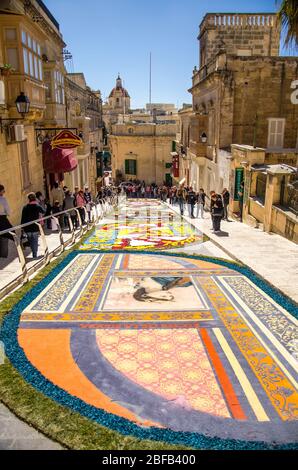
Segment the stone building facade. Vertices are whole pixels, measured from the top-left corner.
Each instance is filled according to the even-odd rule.
[[[275,14],[211,14],[205,15],[201,24],[198,38],[200,42],[200,67],[194,69],[191,89],[193,113],[189,113],[188,145],[184,150],[184,158],[187,162],[189,178],[187,182],[204,188],[206,192],[213,190],[220,192],[225,188],[236,188],[231,195],[236,201],[231,206],[237,212],[239,208],[237,204],[237,186],[239,182],[240,171],[233,174],[231,170],[232,155],[231,144],[245,145],[264,149],[264,160],[265,164],[282,163],[295,166],[297,161],[298,143],[298,107],[291,98],[293,92],[292,84],[298,77],[298,66],[297,57],[287,57],[279,56],[280,28]],[[178,145],[184,146],[181,140]],[[230,180],[237,177],[237,181]]]
[[[83,73],[72,73],[66,75],[66,98],[67,120],[67,127],[76,128],[83,141],[82,145],[76,149],[76,155],[78,162],[77,168],[72,172],[65,175],[65,184],[71,188],[78,186],[83,189],[86,184],[94,194],[96,190],[97,171],[96,156],[96,152],[102,152],[103,146],[103,132],[102,103],[100,91],[93,91],[88,87]]]
[[[103,105],[103,117],[106,128],[110,133],[112,124],[118,123],[119,115],[124,115],[129,113],[131,104],[130,101],[130,96],[128,92],[124,87],[119,73],[116,82],[115,87],[111,91],[108,100],[108,102]]]
[[[27,200],[26,196],[30,191],[48,193],[54,180],[58,180],[72,188],[75,183],[81,185],[88,183],[95,191],[96,171],[95,147],[102,146],[102,106],[100,92],[93,92],[85,84],[69,86],[72,82],[66,75],[63,50],[65,45],[58,23],[41,0],[1,0],[0,8],[0,118],[2,118],[0,137],[0,184],[5,185],[7,198],[11,207],[11,220],[14,225],[19,223],[22,206]],[[75,174],[51,173],[45,171],[43,156],[43,143],[57,133],[56,129],[61,129],[66,127],[84,128],[84,144],[75,152],[78,156],[79,164]],[[23,91],[30,101],[30,110],[23,120],[16,110],[15,100]],[[74,100],[79,96],[78,102],[83,103],[82,112],[73,116]],[[86,154],[85,174],[79,170]],[[10,64],[12,68],[9,74],[5,71],[5,64]]]
[[[34,0],[25,3],[19,0],[3,0],[0,5],[0,67],[9,64],[14,68],[9,75],[4,74],[3,68],[0,78],[2,85],[3,95],[0,107],[0,116],[3,120],[1,125],[0,142],[0,182],[6,187],[6,195],[12,210],[11,219],[12,223],[16,224],[20,222],[21,209],[26,200],[27,193],[31,191],[44,191],[44,175],[41,151],[37,143],[35,129],[43,123],[43,119],[52,126],[55,122],[64,123],[65,115],[62,104],[56,103],[54,98],[49,100],[48,86],[52,86],[54,78],[54,70],[64,71],[62,52],[65,45],[57,22],[41,2]],[[16,110],[15,102],[21,91],[30,99],[30,110],[23,120]],[[19,125],[16,132],[15,124]]]
[[[112,126],[112,132],[109,137],[110,148],[112,155],[112,173],[115,180],[120,178],[125,181],[132,179],[143,180],[149,184],[155,182],[158,184],[166,183],[171,184],[172,168],[171,170],[172,161],[170,153],[172,149],[172,142],[176,139],[177,124],[136,123],[116,124]]]

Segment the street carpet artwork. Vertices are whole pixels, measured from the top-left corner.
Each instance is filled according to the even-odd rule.
[[[156,250],[180,248],[189,244],[202,243],[208,239],[205,235],[172,211],[164,204],[157,200],[129,200],[122,208],[117,210],[113,219],[109,222],[97,227],[89,237],[85,240],[80,248],[85,250],[96,249],[102,250],[106,249],[121,250]]]
[[[239,449],[297,448],[298,434],[298,334],[295,307],[284,298],[247,269],[227,261],[188,256],[100,251],[72,252],[42,281],[30,291],[6,318],[2,333],[7,355],[12,363],[32,386],[58,402],[107,427],[127,435],[190,446],[194,448]]]

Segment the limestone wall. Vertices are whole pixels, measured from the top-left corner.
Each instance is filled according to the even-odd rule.
[[[8,144],[6,142],[5,134],[0,134],[0,184],[4,184],[6,191],[6,197],[9,203],[11,210],[11,215],[10,220],[13,225],[20,223],[21,215],[21,211],[23,206],[27,200],[26,195],[32,191],[40,191],[44,192],[42,157],[39,151],[36,150],[35,143],[34,127],[31,125],[25,127],[25,131],[28,143],[29,175],[30,173],[30,186],[23,187],[22,175],[21,170],[20,149],[18,143]]]
[[[204,65],[218,53],[220,49],[225,49],[228,54],[274,56],[278,55],[279,51],[280,28],[275,14],[261,14],[211,13],[205,16],[200,26],[200,32],[199,36],[200,44],[200,64]]]
[[[288,238],[292,240],[293,242],[298,243],[298,218],[293,214],[288,211],[285,211],[277,207],[273,206],[272,209],[271,225],[272,231]]]
[[[257,221],[263,223],[264,221],[264,206],[261,202],[256,199],[252,198],[249,198],[249,214],[254,217]]]
[[[136,160],[137,170],[137,176],[127,175],[125,179],[136,179],[143,180],[147,183],[155,182],[158,184],[162,184],[165,178],[165,173],[171,173],[171,168],[165,168],[166,163],[172,163],[172,158],[170,154],[172,150],[172,144],[173,138],[169,136],[118,136],[110,135],[110,141],[112,156],[112,164],[113,178],[116,174],[116,170],[120,170],[124,177],[125,173],[125,159],[131,159]]]

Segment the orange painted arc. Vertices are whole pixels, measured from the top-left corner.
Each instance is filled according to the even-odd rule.
[[[201,337],[213,366],[220,384],[222,390],[228,406],[231,413],[234,418],[240,420],[248,420],[245,414],[237,397],[232,384],[217,353],[208,333],[207,330],[202,328],[200,332]]]

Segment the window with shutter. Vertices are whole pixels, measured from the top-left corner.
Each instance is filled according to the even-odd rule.
[[[125,162],[125,174],[130,175],[135,175],[137,174],[136,167],[136,160],[128,159],[126,159]]]
[[[20,153],[21,172],[22,178],[22,186],[24,190],[30,186],[30,179],[29,164],[28,151],[27,144],[27,140],[24,141],[19,143]]]
[[[41,49],[40,44],[33,38],[32,38],[28,32],[22,31],[22,36],[21,34],[23,49],[23,60],[24,70],[25,74],[29,75],[37,80],[42,81],[42,70]]]
[[[268,128],[268,143],[267,145],[269,149],[279,149],[283,148],[284,138],[285,119],[281,118],[277,119],[269,119]]]

